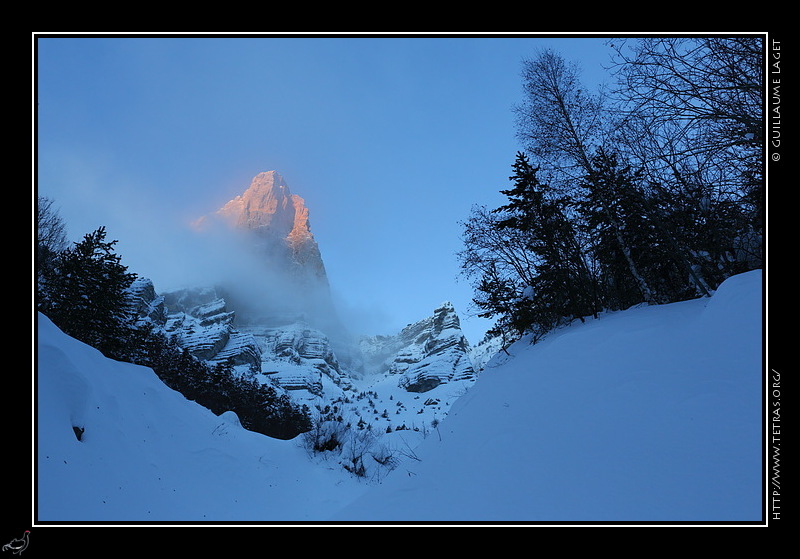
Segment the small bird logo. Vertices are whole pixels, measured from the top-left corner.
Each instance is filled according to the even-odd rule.
[[[2,547],[2,551],[11,551],[15,554],[20,554],[28,547],[30,530],[25,530],[23,537],[18,539],[16,538]]]

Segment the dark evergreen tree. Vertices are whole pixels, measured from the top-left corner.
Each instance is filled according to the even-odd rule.
[[[638,179],[628,166],[619,166],[616,154],[611,154],[600,148],[591,160],[590,169],[585,175],[582,184],[586,194],[579,203],[585,222],[585,226],[593,239],[593,256],[598,260],[606,296],[605,305],[611,308],[624,308],[643,301],[652,304],[658,302],[659,297],[642,268],[643,253],[651,247],[652,239],[647,222],[645,203],[637,184]]]
[[[133,328],[134,314],[127,291],[137,275],[128,272],[113,248],[117,241],[106,241],[106,229],[102,227],[86,235],[82,241],[58,254],[53,265],[43,273],[42,288],[47,294],[40,304],[40,310],[67,334],[96,348],[111,357],[118,357],[124,354],[127,338]]]
[[[680,240],[687,248],[694,267],[710,289],[714,289],[729,276],[763,265],[761,234],[752,227],[751,216],[738,200],[720,194],[702,178],[701,172],[682,179],[680,191],[673,197],[671,221],[679,226]],[[749,235],[755,235],[755,240],[749,248],[742,240]],[[738,253],[741,248],[746,248],[749,253],[742,258]]]
[[[546,51],[523,63],[524,102],[517,108],[519,138],[541,167],[541,175],[521,153],[514,164],[513,188],[503,191],[509,203],[491,212],[476,207],[465,227],[464,250],[459,253],[464,274],[472,279],[481,316],[497,319],[491,334],[545,333],[563,321],[590,315],[603,308],[620,309],[641,302],[657,304],[710,294],[728,276],[763,265],[764,200],[763,119],[763,38],[753,37],[641,39],[631,50],[612,45],[618,56],[617,76],[621,79],[616,99],[587,93],[579,83],[577,66],[569,65],[556,52]]]
[[[504,277],[500,274],[496,265],[492,264],[485,271],[475,287],[477,293],[473,301],[483,310],[477,315],[483,318],[496,319],[496,325],[489,330],[489,334],[502,336],[504,347],[515,340],[530,327],[531,321],[526,312],[526,306],[521,304],[520,294],[523,289],[519,279]]]
[[[296,404],[286,395],[269,385],[263,385],[252,376],[240,376],[226,363],[211,366],[192,356],[190,352],[145,321],[137,322],[137,311],[128,291],[137,275],[129,272],[113,249],[117,241],[107,241],[105,228],[101,227],[70,248],[58,252],[48,251],[53,264],[42,268],[39,289],[42,295],[37,300],[38,309],[45,314],[65,333],[98,349],[109,357],[150,367],[166,385],[217,414],[230,410],[237,413],[243,427],[275,438],[290,439],[312,428],[308,408]]]
[[[641,177],[628,165],[620,162],[617,155],[600,148],[592,159],[591,171],[585,175],[582,185],[585,193],[577,206],[581,213],[583,226],[591,240],[592,255],[598,266],[604,306],[613,309],[623,309],[641,302],[653,304],[681,299],[686,289],[687,277],[683,273],[662,225],[657,200],[643,188]]]
[[[537,177],[538,169],[532,166],[524,153],[518,153],[514,164],[513,188],[500,191],[508,197],[508,203],[492,211],[491,219],[484,218],[480,225],[481,235],[476,237],[474,229],[466,236],[468,250],[461,253],[466,272],[479,273],[476,289],[480,296],[474,300],[483,310],[482,316],[498,318],[493,334],[501,333],[516,337],[527,332],[537,338],[564,321],[594,315],[599,310],[594,278],[580,245],[575,227],[568,217],[570,202],[567,198],[555,196]],[[476,254],[473,248],[480,243],[482,251]]]
[[[580,244],[577,229],[569,217],[572,203],[568,197],[555,195],[546,184],[541,183],[537,176],[538,169],[532,166],[526,155],[519,152],[513,166],[515,173],[509,178],[514,181],[513,189],[502,191],[509,199],[509,203],[495,210],[508,216],[497,225],[502,228],[509,227],[523,231],[527,234],[528,248],[534,262],[535,274],[523,292],[519,304],[520,317],[536,330],[543,332],[548,331],[563,321],[595,315],[599,309],[594,277],[587,263],[585,254]]]
[[[614,40],[617,110],[620,118],[617,138],[632,160],[637,160],[661,194],[672,203],[661,222],[669,232],[673,249],[680,259],[682,272],[690,279],[693,294],[707,295],[730,275],[762,266],[765,205],[764,63],[765,37],[756,36],[658,37]]]
[[[522,231],[509,227],[502,228],[497,225],[504,218],[482,206],[474,206],[468,222],[462,223],[464,248],[458,255],[464,275],[470,279],[475,290],[473,301],[477,306],[481,317],[495,320],[495,325],[488,333],[502,337],[505,345],[517,339],[525,325],[515,323],[517,301],[526,285],[530,285],[535,272],[526,236]]]

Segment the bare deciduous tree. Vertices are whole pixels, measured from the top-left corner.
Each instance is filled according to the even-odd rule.
[[[67,248],[66,231],[65,224],[54,207],[54,203],[52,199],[40,196],[37,199],[37,258],[47,258]]]
[[[664,184],[674,184],[681,190],[692,182],[708,185],[716,194],[750,206],[756,223],[760,214],[759,199],[764,187],[764,125],[763,102],[764,95],[763,36],[739,36],[735,37],[657,37],[611,41],[615,57],[612,69],[618,83],[614,93],[621,128],[618,137],[642,163],[650,175]]]
[[[580,67],[565,61],[561,55],[551,50],[543,50],[536,56],[523,62],[522,78],[525,96],[523,102],[514,108],[517,118],[517,134],[527,152],[534,158],[553,186],[558,175],[564,174],[573,179],[591,171],[591,154],[601,144],[604,133],[603,112],[603,102],[601,94],[591,94],[580,84]]]

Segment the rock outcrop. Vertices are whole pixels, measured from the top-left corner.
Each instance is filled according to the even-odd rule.
[[[137,277],[128,290],[134,305],[134,309],[140,321],[162,324],[166,321],[167,313],[163,297],[156,294],[156,291],[153,283],[149,278]]]
[[[469,345],[460,327],[460,322],[452,304],[447,302],[439,306],[434,312],[432,316],[407,326],[395,336],[376,336],[363,338],[361,344],[366,369],[395,375],[399,375],[398,385],[411,392],[426,392],[443,383],[461,380],[475,380],[475,371],[469,356]]]
[[[219,289],[211,287],[181,289],[156,295],[149,280],[141,280],[138,299],[141,321],[148,321],[195,357],[210,364],[223,363],[244,367],[251,372],[265,375],[276,385],[287,390],[305,390],[315,395],[321,395],[325,384],[334,384],[344,391],[351,387],[350,377],[340,363],[329,338],[325,333],[301,321],[286,323],[272,327],[259,324],[237,325],[236,311],[231,309]]]
[[[251,371],[260,371],[261,363],[261,349],[256,339],[250,334],[239,330],[234,324],[236,313],[228,308],[226,301],[220,296],[215,288],[193,288],[164,293],[160,296],[165,310],[165,319],[161,322],[156,322],[168,336],[174,336],[181,347],[187,349],[193,356],[210,363],[229,363],[233,365],[246,365]]]
[[[288,390],[307,390],[314,395],[322,395],[325,384],[333,384],[344,390],[350,389],[351,385],[349,374],[340,363],[328,337],[322,332],[303,323],[298,323],[280,328],[268,329],[256,334],[262,340],[262,370],[276,384]]]
[[[398,375],[397,385],[410,392],[426,392],[444,383],[476,380],[476,370],[472,363],[469,346],[461,330],[458,317],[451,303],[443,303],[430,317],[409,325],[395,336],[370,336],[361,338],[358,347],[339,347],[349,361],[343,363],[337,355],[337,349],[327,334],[301,321],[272,326],[236,324],[236,313],[216,288],[194,288],[174,291],[156,295],[153,289],[140,289],[142,313],[150,312],[151,322],[196,357],[209,363],[229,363],[266,376],[273,383],[287,390],[305,390],[316,396],[322,396],[326,385],[342,390],[352,389],[354,379],[372,375]]]

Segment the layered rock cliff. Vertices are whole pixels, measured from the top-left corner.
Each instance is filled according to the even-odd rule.
[[[426,392],[441,384],[462,380],[475,380],[475,371],[469,356],[469,345],[460,327],[460,322],[452,304],[447,301],[437,308],[431,316],[407,326],[395,336],[378,336],[366,337],[361,340],[361,348],[365,358],[365,367],[376,372],[387,372],[392,375],[398,375],[398,385],[410,392]]]

